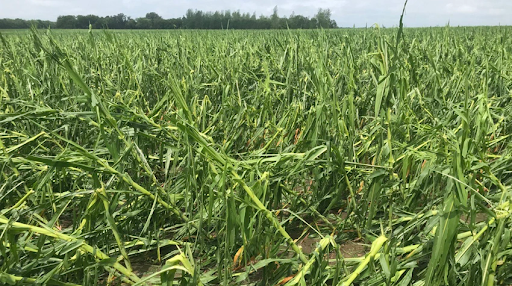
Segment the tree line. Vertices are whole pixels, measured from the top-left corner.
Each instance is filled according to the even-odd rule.
[[[92,15],[63,15],[58,17],[56,22],[37,20],[9,19],[0,19],[0,29],[24,29],[33,26],[40,28],[75,29],[86,29],[90,27],[97,29],[107,28],[110,29],[288,29],[304,29],[327,28],[336,28],[337,24],[331,17],[331,11],[328,9],[319,9],[315,16],[310,18],[305,16],[292,14],[288,17],[279,17],[277,7],[275,7],[272,15],[268,16],[260,15],[258,18],[255,13],[242,13],[239,11],[228,11],[204,12],[200,10],[195,10],[189,9],[183,17],[177,18],[165,19],[154,12],[147,13],[144,17],[136,18],[132,18],[122,13],[116,15],[103,17]]]

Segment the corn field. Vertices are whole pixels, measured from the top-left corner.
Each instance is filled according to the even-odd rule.
[[[512,285],[511,202],[512,196],[512,27],[380,28],[376,26],[367,29],[256,31],[14,31],[0,35],[0,285],[34,284],[62,285]]]

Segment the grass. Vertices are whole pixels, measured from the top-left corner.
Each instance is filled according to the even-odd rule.
[[[0,43],[0,284],[97,285],[189,285],[510,285],[511,222],[512,148],[509,142],[512,126],[512,44],[510,27],[443,28],[409,29],[354,29],[306,31],[37,31],[2,34]],[[356,251],[346,252],[350,245],[359,245]]]

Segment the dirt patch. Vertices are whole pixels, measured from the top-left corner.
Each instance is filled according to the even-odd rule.
[[[478,223],[483,222],[487,220],[488,216],[486,213],[477,213],[475,216],[475,223]],[[471,223],[470,222],[471,217],[468,215],[463,214],[462,216],[461,214],[461,220],[467,223]]]
[[[340,251],[344,258],[352,258],[363,257],[366,253],[366,245],[362,244],[355,241],[347,241],[340,244]],[[317,247],[319,242],[321,238],[311,237],[307,234],[305,237],[297,242],[297,245],[301,247],[304,254],[309,255],[314,252]],[[335,258],[335,252],[331,253],[331,258]]]
[[[340,251],[344,258],[350,258],[363,257],[366,253],[366,246],[362,244],[352,241],[348,241],[340,245]]]
[[[310,254],[316,249],[317,245],[317,243],[321,240],[318,238],[312,238],[308,235],[307,235],[297,243],[299,247],[301,247],[304,254],[308,255]]]

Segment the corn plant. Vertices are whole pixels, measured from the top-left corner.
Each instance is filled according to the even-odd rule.
[[[372,28],[305,31],[79,31],[21,31],[0,35],[0,284],[97,285],[505,285],[512,284],[511,244],[512,128],[512,44],[510,27]]]

